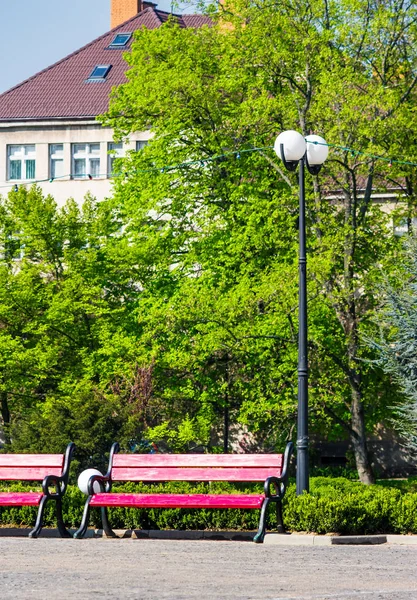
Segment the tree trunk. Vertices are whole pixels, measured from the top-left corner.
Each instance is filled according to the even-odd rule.
[[[369,485],[375,483],[375,479],[367,448],[365,422],[363,404],[361,400],[361,395],[360,390],[355,384],[352,388],[351,419],[351,442],[353,447],[356,465],[360,481],[365,484]]]
[[[7,392],[0,392],[0,413],[2,421],[1,433],[3,436],[6,443],[10,443],[9,427],[10,423],[10,409],[9,411]]]
[[[224,413],[224,434],[223,449],[223,453],[226,454],[229,452],[229,405],[227,393],[225,398]]]
[[[347,341],[347,354],[349,369],[349,381],[351,389],[351,432],[350,436],[353,447],[359,478],[361,482],[369,485],[375,483],[375,480],[367,449],[364,410],[362,399],[362,381],[360,367],[358,363],[359,333],[359,322],[360,318],[357,311],[356,296],[358,292],[355,281],[355,273],[360,266],[356,263],[358,224],[357,214],[358,210],[358,199],[356,193],[358,188],[356,179],[352,176],[351,186],[352,194],[348,193],[345,197],[345,223],[349,228],[345,237],[344,260],[344,286],[346,293],[346,309],[343,313],[341,320]],[[369,173],[366,189],[368,197],[362,208],[361,217],[365,216],[372,190],[373,172],[372,166]],[[347,184],[350,178],[347,174]]]
[[[354,299],[352,294],[350,306],[344,320],[346,337],[348,337],[348,346],[347,351],[349,368],[348,371],[348,378],[351,390],[350,421],[351,425],[350,430],[350,437],[354,452],[356,465],[360,481],[368,485],[375,483],[375,479],[370,460],[367,448],[364,408],[362,400],[362,380],[360,366],[358,363],[358,344],[359,340],[358,329],[358,321],[356,317],[356,308]]]

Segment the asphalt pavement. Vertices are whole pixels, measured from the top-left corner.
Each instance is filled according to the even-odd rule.
[[[379,546],[289,546],[257,545],[252,542],[126,539],[89,539],[81,540],[0,538],[0,600],[83,599],[98,598],[153,600],[213,599],[236,600],[394,600],[417,599],[417,546],[391,546],[387,544]]]

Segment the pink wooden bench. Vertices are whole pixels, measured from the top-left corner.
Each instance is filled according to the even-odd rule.
[[[285,493],[288,475],[288,465],[293,447],[292,443],[288,443],[284,454],[228,454],[224,455],[210,454],[117,454],[119,447],[117,443],[112,446],[107,474],[103,476],[93,475],[88,482],[89,495],[85,505],[82,523],[73,536],[80,539],[86,534],[90,507],[101,507],[103,529],[108,536],[115,536],[109,524],[107,511],[108,507],[169,508],[261,509],[259,527],[254,541],[260,543],[264,540],[268,505],[272,503],[276,506],[279,532],[285,532],[282,517],[282,499]],[[115,481],[119,482],[204,481],[253,482],[264,482],[264,494],[160,494],[112,493],[112,485]],[[95,482],[99,482],[101,492],[95,493],[93,487]]]
[[[0,492],[0,506],[39,506],[37,517],[34,529],[29,533],[29,537],[36,538],[39,534],[43,526],[43,517],[46,503],[50,500],[54,501],[56,505],[57,525],[61,537],[71,537],[64,524],[62,514],[62,498],[67,487],[70,463],[75,447],[74,443],[70,443],[67,448],[65,454],[0,454],[0,481],[42,481],[42,492]],[[49,491],[51,486],[54,491]]]

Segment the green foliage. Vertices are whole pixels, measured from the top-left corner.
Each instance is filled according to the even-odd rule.
[[[417,520],[416,515],[417,497],[416,493],[403,493],[394,487],[388,487],[376,485],[367,487],[360,483],[354,483],[341,478],[337,479],[318,478],[312,480],[311,493],[296,498],[294,488],[288,489],[285,513],[285,522],[288,528],[297,531],[315,532],[319,534],[330,533],[339,533],[343,535],[386,533],[411,533],[417,531]]]
[[[392,379],[399,388],[403,396],[402,402],[398,404],[395,415],[397,424],[409,449],[415,454],[417,450],[417,288],[416,284],[417,270],[417,241],[413,234],[406,239],[405,246],[406,254],[402,263],[399,267],[395,277],[387,278],[381,288],[383,299],[380,310],[376,318],[380,328],[379,336],[372,339],[368,338],[368,344],[377,351],[378,357],[375,361]]]
[[[356,469],[348,466],[343,467],[341,466],[325,466],[325,467],[313,465],[310,469],[310,477],[327,477],[336,478],[340,477],[355,481],[359,480],[358,479],[358,473]]]
[[[95,466],[99,468],[106,468],[106,462],[104,458],[115,439],[124,439],[123,433],[126,429],[128,414],[120,399],[99,394],[97,388],[85,381],[74,387],[71,396],[58,395],[48,398],[44,404],[39,406],[40,411],[37,415],[29,412],[29,417],[21,416],[16,416],[11,427],[14,451],[35,451],[40,448],[45,452],[61,452],[70,439],[76,441],[77,450],[75,458],[77,466]]]
[[[417,493],[417,476],[412,476],[407,479],[387,480],[378,480],[378,485],[384,487],[393,487],[400,490],[403,493]]]
[[[146,418],[151,388],[151,360],[136,351],[138,331],[134,314],[138,296],[136,259],[122,230],[117,212],[105,203],[98,204],[88,197],[80,209],[72,200],[59,209],[50,196],[43,197],[39,189],[34,187],[13,192],[0,202],[0,242],[5,250],[0,258],[0,411],[8,443],[8,449],[13,451],[62,452],[71,439],[77,446],[77,459],[84,465],[101,459],[116,438],[125,444],[132,436],[140,436]]]
[[[385,3],[346,0],[341,3],[310,2],[306,5],[292,0],[286,4],[239,1],[228,11],[219,10],[220,25],[196,30],[181,28],[172,20],[159,29],[137,31],[129,61],[128,82],[117,89],[103,123],[114,128],[118,139],[151,127],[155,137],[141,153],[130,153],[122,168],[129,175],[116,181],[115,198],[129,224],[129,235],[147,265],[142,302],[147,311],[138,315],[147,345],[152,348],[165,414],[160,415],[170,430],[178,427],[186,413],[192,419],[199,415],[216,429],[226,406],[233,422],[246,427],[262,447],[275,448],[292,434],[296,408],[297,316],[297,184],[270,150],[212,159],[224,153],[271,146],[280,129],[322,132],[329,143],[388,156],[412,156],[409,132],[415,117],[416,8],[393,1]],[[373,352],[359,340],[374,329],[372,318],[377,304],[381,267],[389,269],[399,251],[387,216],[371,198],[371,190],[386,191],[388,178],[396,184],[407,177],[407,203],[412,206],[416,184],[408,166],[389,168],[385,162],[334,149],[319,178],[307,181],[309,266],[310,416],[313,430],[334,439],[350,435],[361,480],[373,481],[365,439],[379,422],[390,419],[397,392],[383,372],[368,361]],[[203,161],[188,168],[165,168],[189,160]]]
[[[210,428],[207,422],[200,415],[191,420],[187,415],[185,419],[178,424],[178,427],[174,428],[170,427],[168,422],[165,422],[152,428],[148,428],[146,432],[148,438],[152,440],[159,446],[161,442],[165,443],[170,452],[182,453],[188,451],[192,452],[197,446],[208,446],[210,441]]]

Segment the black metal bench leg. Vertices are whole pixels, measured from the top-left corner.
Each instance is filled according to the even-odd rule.
[[[91,497],[89,497],[86,502],[84,509],[82,520],[81,524],[78,530],[73,535],[74,539],[79,539],[83,538],[87,530],[88,526],[89,510]]]
[[[108,511],[106,507],[102,507],[101,509],[101,513],[102,523],[103,529],[107,537],[117,537],[117,536],[112,529],[109,523],[108,515]]]
[[[48,497],[47,496],[43,496],[40,502],[36,521],[34,529],[29,533],[28,537],[33,538],[37,538],[41,531],[43,526],[43,517],[46,503],[48,499]]]
[[[62,503],[61,499],[57,499],[56,502],[57,525],[58,530],[61,537],[64,538],[71,538],[72,536],[65,526],[63,519],[62,508]]]
[[[266,498],[262,506],[261,511],[259,525],[258,530],[253,540],[256,543],[263,543],[265,534],[267,513],[268,507],[270,502],[270,498]]]
[[[285,529],[283,521],[282,508],[282,504],[281,500],[280,500],[276,502],[276,506],[277,524],[277,532],[280,533],[285,533]]]

